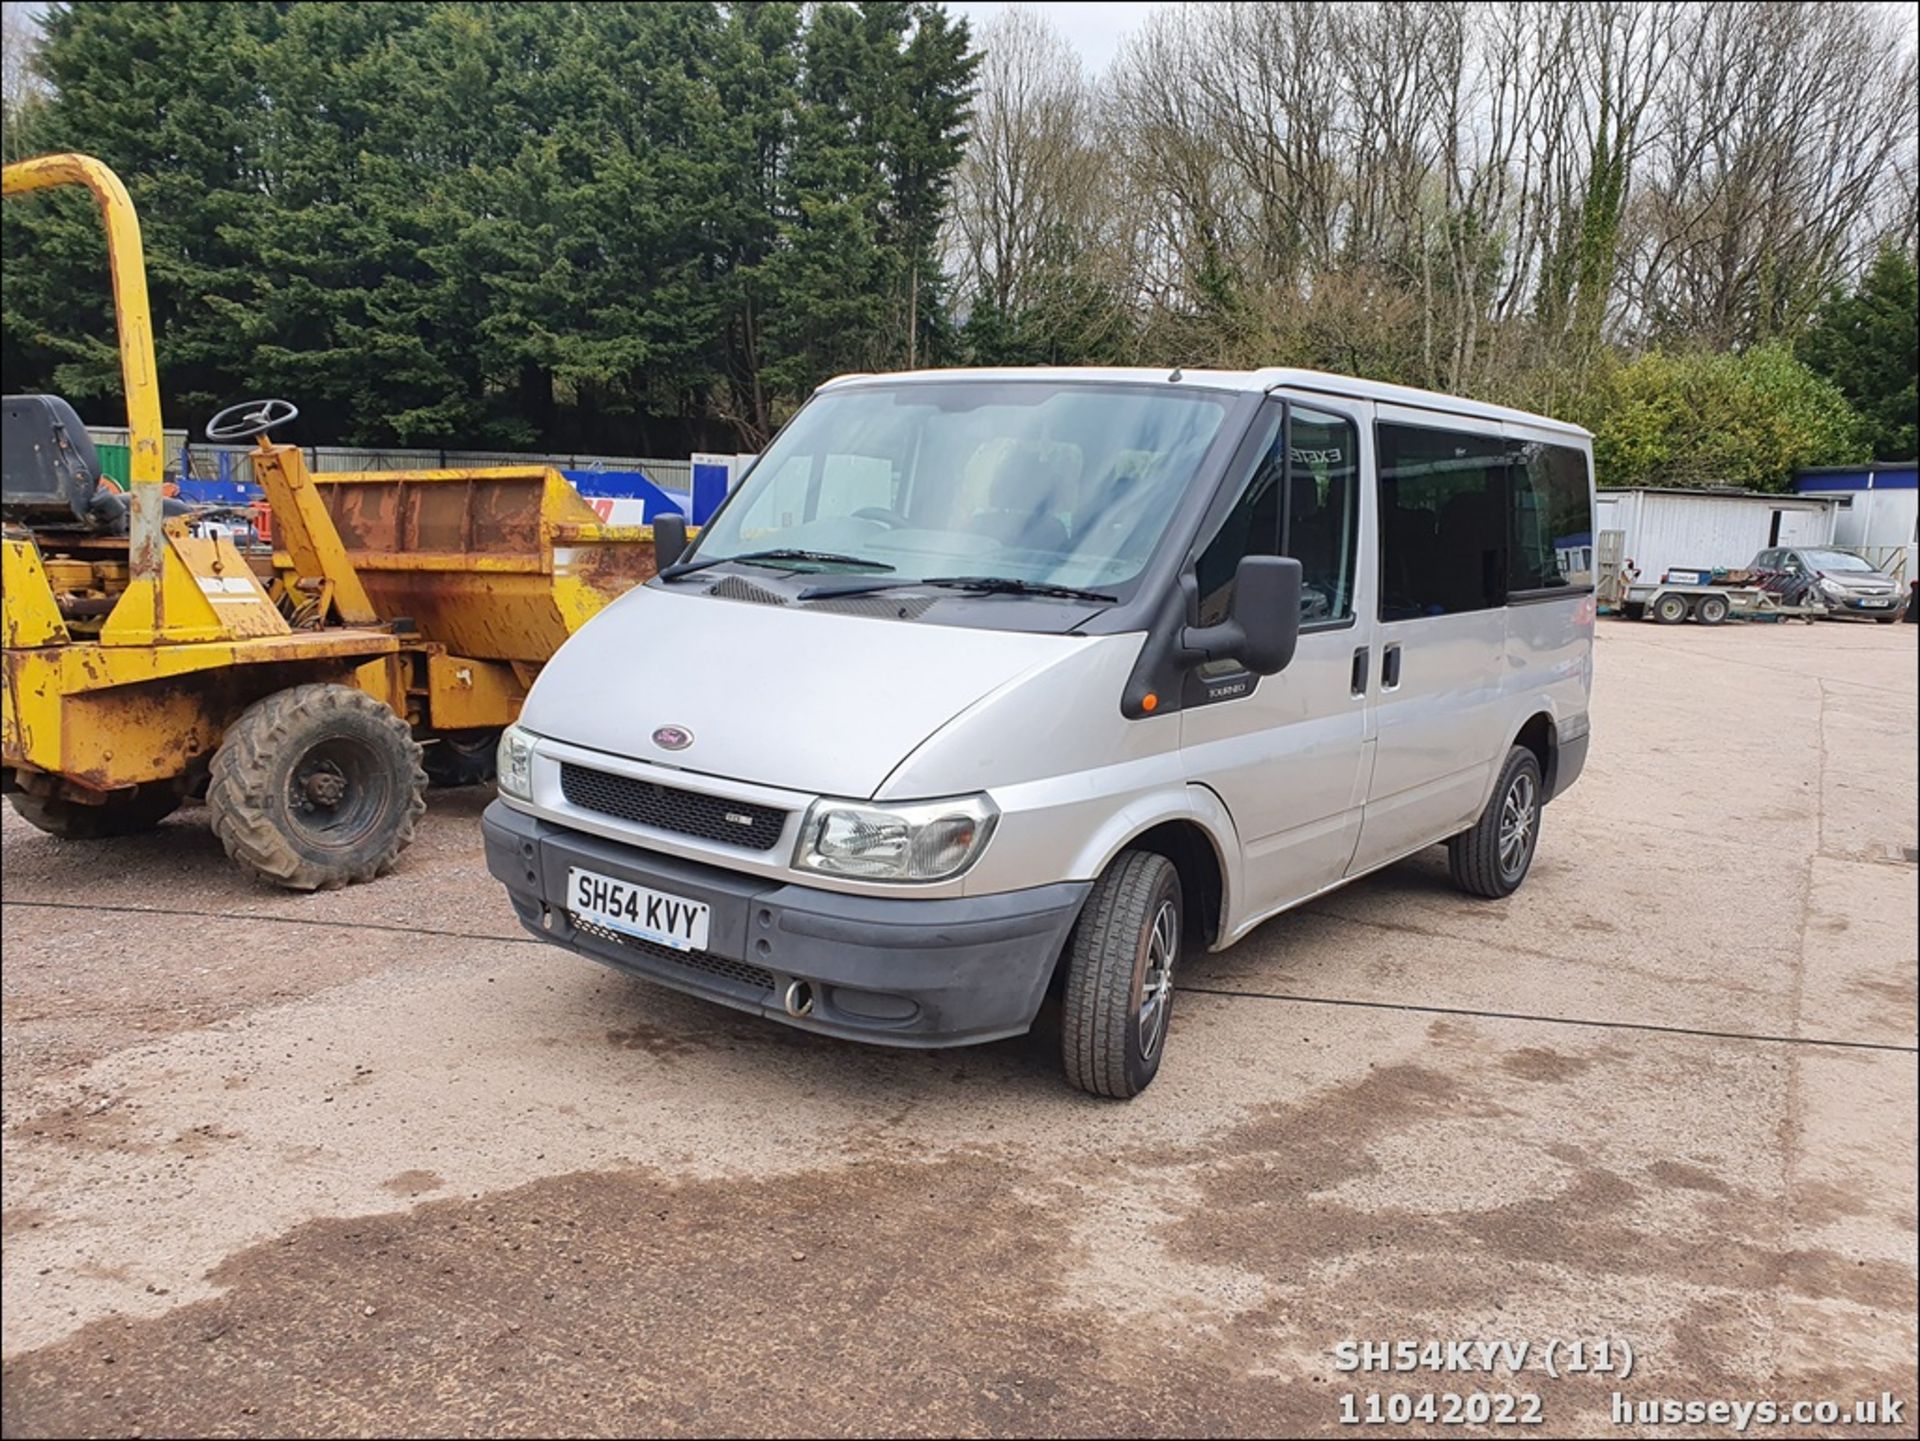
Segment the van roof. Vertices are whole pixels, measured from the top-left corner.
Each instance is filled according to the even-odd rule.
[[[1433,410],[1487,420],[1524,423],[1590,439],[1592,433],[1576,425],[1534,413],[1417,388],[1318,371],[1278,367],[1244,370],[1124,367],[1011,367],[1007,368],[956,368],[842,375],[826,382],[820,389],[862,384],[931,381],[1048,379],[1058,381],[1179,384],[1203,388],[1263,392],[1286,387]]]

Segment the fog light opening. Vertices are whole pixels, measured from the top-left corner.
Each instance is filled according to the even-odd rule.
[[[810,983],[804,980],[793,980],[787,987],[784,998],[784,1006],[788,1015],[795,1018],[802,1018],[809,1015],[813,1009],[814,999]]]

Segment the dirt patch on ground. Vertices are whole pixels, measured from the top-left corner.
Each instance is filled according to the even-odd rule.
[[[1326,1401],[1255,1379],[1229,1357],[1168,1356],[1151,1339],[1060,1305],[1059,1277],[1072,1247],[1049,1206],[1013,1197],[1017,1172],[986,1158],[923,1164],[866,1163],[775,1181],[671,1183],[647,1172],[570,1174],[481,1199],[428,1203],[407,1214],[316,1222],[231,1258],[214,1274],[227,1293],[147,1321],[101,1320],[64,1343],[19,1357],[5,1368],[4,1428],[8,1435],[145,1434],[660,1434],[1292,1433],[1327,1417]]]
[[[1223,1253],[1276,1279],[1297,1279],[1311,1260],[1390,1250],[1399,1260],[1488,1258],[1710,1288],[1840,1301],[1891,1317],[1916,1314],[1915,1269],[1903,1262],[1851,1257],[1820,1247],[1768,1247],[1763,1239],[1777,1229],[1781,1200],[1731,1183],[1698,1166],[1665,1159],[1649,1167],[1642,1184],[1599,1165],[1578,1165],[1567,1184],[1485,1209],[1358,1208],[1328,1198],[1339,1183],[1378,1172],[1372,1141],[1434,1121],[1507,1114],[1492,1090],[1421,1066],[1400,1065],[1372,1070],[1363,1080],[1297,1104],[1271,1105],[1195,1153],[1157,1153],[1153,1162],[1197,1165],[1201,1200],[1171,1229],[1170,1246],[1196,1258]],[[1449,1307],[1483,1281],[1491,1305],[1500,1286],[1490,1271],[1469,1265],[1449,1285]],[[1649,1204],[1650,1187],[1683,1197],[1682,1206]],[[1407,1292],[1398,1303],[1417,1315],[1421,1298]],[[1566,1063],[1576,1074],[1586,1063],[1568,1058]],[[1268,1214],[1285,1218],[1285,1224],[1265,1224]]]
[[[16,900],[11,886],[0,919],[6,953],[4,1015],[8,1039],[7,1082],[42,1081],[117,1050],[242,1016],[394,968],[424,964],[419,936],[325,921],[311,923],[243,916],[190,918],[123,912],[96,912]],[[189,963],[176,956],[157,966],[148,948],[128,943],[129,934],[189,926],[197,939]]]
[[[1528,1080],[1544,1082],[1559,1082],[1570,1081],[1585,1072],[1592,1064],[1590,1060],[1568,1056],[1550,1047],[1526,1047],[1514,1051],[1502,1060],[1503,1068],[1516,1077]]]
[[[1916,1269],[1908,1262],[1797,1242],[1783,1226],[1781,1198],[1699,1165],[1668,1158],[1623,1175],[1564,1143],[1508,1150],[1516,1181],[1540,1154],[1560,1163],[1505,1202],[1465,1208],[1449,1197],[1444,1166],[1437,1185],[1383,1175],[1381,1158],[1398,1142],[1422,1155],[1444,1150],[1439,1134],[1466,1118],[1528,1131],[1524,1107],[1544,1080],[1579,1076],[1591,1058],[1529,1048],[1448,1074],[1412,1063],[1384,1067],[1300,1102],[1268,1105],[1200,1147],[1137,1158],[1154,1167],[1186,1167],[1198,1193],[1162,1234],[1168,1253],[1194,1265],[1231,1263],[1265,1281],[1267,1300],[1234,1321],[1246,1353],[1299,1354],[1340,1335],[1392,1337],[1525,1334],[1533,1315],[1533,1336],[1603,1335],[1608,1296],[1655,1295],[1665,1299],[1666,1323],[1644,1314],[1631,1341],[1651,1356],[1650,1375],[1628,1394],[1706,1395],[1719,1386],[1731,1395],[1876,1395],[1891,1381],[1896,1395],[1914,1395],[1915,1368],[1802,1371],[1752,1347],[1756,1318],[1788,1305],[1825,1309],[1836,1335],[1862,1325],[1911,1335],[1916,1311]],[[1561,1428],[1570,1414],[1602,1419],[1613,1376],[1533,1376],[1505,1384],[1546,1393]],[[1349,1200],[1344,1189],[1355,1183],[1394,1191],[1389,1204]],[[1422,1377],[1360,1378],[1357,1384],[1396,1388]]]

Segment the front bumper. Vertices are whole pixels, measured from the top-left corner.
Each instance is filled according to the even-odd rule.
[[[1854,615],[1869,615],[1882,618],[1900,616],[1905,608],[1905,598],[1895,595],[1824,597],[1833,612]]]
[[[1067,882],[981,897],[922,899],[851,895],[765,879],[605,840],[529,816],[495,800],[482,817],[488,870],[505,885],[520,921],[536,937],[667,986],[816,1032],[895,1046],[929,1048],[977,1043],[1022,1033],[1029,1029],[1091,883]],[[710,905],[708,950],[684,953],[576,922],[565,904],[569,871],[575,865]],[[810,1014],[791,1016],[783,1002],[793,981],[806,981],[813,995]]]

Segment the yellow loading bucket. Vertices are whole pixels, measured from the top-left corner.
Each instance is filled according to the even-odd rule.
[[[651,526],[605,525],[556,468],[530,467],[311,474],[355,569],[382,621],[411,620],[422,640],[439,643],[454,655],[540,665],[575,631],[612,600],[656,573]]]

